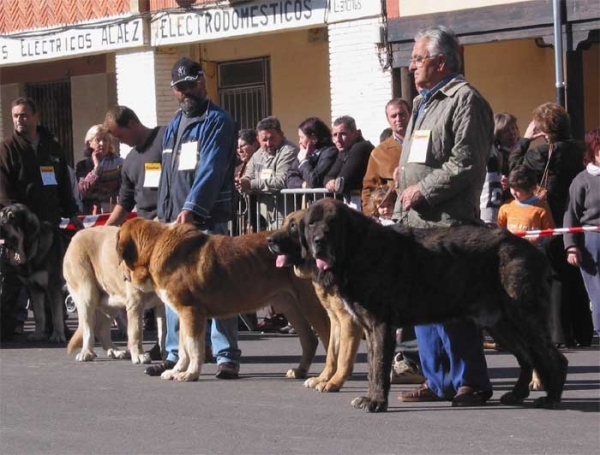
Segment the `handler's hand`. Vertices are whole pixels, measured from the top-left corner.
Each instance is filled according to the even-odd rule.
[[[195,220],[192,212],[188,210],[182,210],[178,215],[175,221],[176,224],[193,223]]]
[[[567,257],[567,262],[572,265],[578,267],[580,267],[581,263],[581,253],[578,247],[571,247],[566,251]]]
[[[413,185],[403,190],[400,196],[400,199],[403,209],[407,210],[413,207],[423,200],[424,200],[424,197],[420,191],[418,185]]]

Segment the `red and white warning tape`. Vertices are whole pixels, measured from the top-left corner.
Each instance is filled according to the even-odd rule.
[[[529,238],[533,238],[553,236],[563,235],[567,233],[597,232],[600,232],[600,226],[584,226],[582,227],[560,228],[539,230],[521,231],[514,231],[513,234],[520,237]]]
[[[95,215],[84,215],[78,216],[85,228],[100,226],[104,225],[110,216],[110,212],[105,214]],[[71,223],[69,219],[62,218],[59,227],[62,229],[71,230],[75,230],[75,226]],[[127,220],[137,217],[137,212],[130,212],[127,217]]]

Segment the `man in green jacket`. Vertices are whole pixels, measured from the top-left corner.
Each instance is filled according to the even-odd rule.
[[[408,126],[400,162],[398,197],[395,209],[396,218],[404,225],[419,228],[479,223],[479,201],[486,170],[487,157],[492,144],[494,127],[492,110],[483,97],[459,74],[461,63],[458,41],[454,33],[445,27],[431,27],[416,36],[409,69],[413,74],[419,94],[413,102],[413,113]],[[492,388],[487,372],[480,331],[470,319],[446,324],[434,324],[415,327],[423,373],[427,381],[414,390],[402,393],[398,399],[405,402],[452,400],[453,406],[477,406],[485,403],[492,396]]]

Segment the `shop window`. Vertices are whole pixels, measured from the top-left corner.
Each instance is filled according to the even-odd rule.
[[[235,119],[239,128],[255,128],[258,121],[270,115],[271,109],[270,80],[270,63],[269,58],[252,59],[226,62],[218,64],[218,92],[220,106],[229,112]]]
[[[73,166],[73,139],[72,122],[71,99],[71,88],[70,81],[67,80],[63,81],[57,81],[37,83],[26,83],[26,90],[27,96],[33,99],[36,103],[38,108],[40,123],[47,128],[55,135],[65,154],[70,165]]]

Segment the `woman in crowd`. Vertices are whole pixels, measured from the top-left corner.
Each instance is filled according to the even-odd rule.
[[[81,195],[84,214],[93,214],[110,213],[117,202],[121,181],[121,169],[124,161],[116,152],[112,135],[100,124],[91,127],[85,135],[85,144],[84,159],[78,162],[76,166],[76,175],[78,182],[78,187]]]
[[[236,177],[241,178],[243,175],[247,164],[251,157],[260,147],[257,137],[256,131],[252,129],[241,129],[238,134],[237,151],[237,159],[235,171]]]
[[[503,112],[494,114],[494,142],[487,162],[486,171],[486,178],[482,190],[480,201],[480,213],[481,218],[488,226],[495,227],[497,220],[498,212],[501,205],[512,198],[508,183],[509,166],[508,161],[509,153],[516,144],[519,139],[519,131],[516,117],[509,113]]]
[[[298,142],[300,149],[296,159],[287,174],[287,188],[323,188],[324,184],[323,179],[332,166],[337,156],[337,150],[333,144],[331,130],[323,121],[316,117],[311,117],[304,120],[298,127]]]
[[[570,120],[566,110],[556,103],[546,102],[533,110],[533,119],[528,126],[523,138],[519,140],[509,157],[509,166],[511,170],[521,164],[533,170],[539,183],[548,203],[555,226],[562,227],[568,199],[570,185],[576,175],[583,170],[583,146],[572,138]],[[563,236],[556,236],[548,243],[547,254],[555,273],[553,292],[553,308],[560,309],[560,321],[564,338],[561,336],[558,324],[554,325],[554,340],[559,344],[587,346],[591,344],[593,332],[591,317],[589,309],[589,300],[579,271],[565,260]],[[543,144],[530,146],[535,139],[543,139]]]

